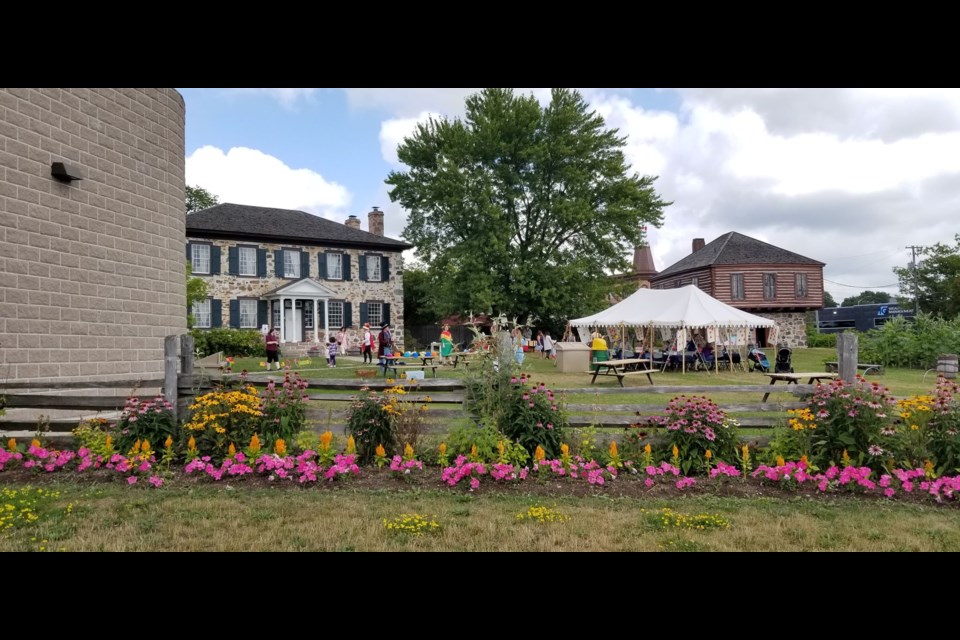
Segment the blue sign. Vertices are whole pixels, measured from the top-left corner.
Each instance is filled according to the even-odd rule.
[[[877,315],[880,316],[886,316],[888,315],[889,307],[885,305],[878,308]]]

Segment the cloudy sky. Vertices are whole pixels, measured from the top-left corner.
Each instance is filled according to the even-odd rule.
[[[628,139],[626,153],[634,172],[660,177],[655,184],[664,199],[675,203],[666,210],[663,228],[649,230],[657,269],[663,269],[688,254],[694,237],[710,240],[734,230],[826,263],[826,287],[838,301],[867,289],[898,293],[892,266],[906,266],[911,257],[907,246],[954,241],[960,205],[960,89],[580,89],[589,103]],[[386,210],[386,234],[399,237],[406,214],[389,200],[384,180],[391,169],[400,169],[395,148],[416,122],[431,115],[462,116],[464,97],[478,89],[180,89],[186,101],[186,184],[201,186],[219,196],[220,201],[299,209],[341,221],[349,214],[364,216],[373,204]],[[518,90],[548,101],[550,89],[528,88]]]

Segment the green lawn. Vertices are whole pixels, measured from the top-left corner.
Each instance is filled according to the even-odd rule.
[[[235,488],[225,485],[170,486],[158,490],[113,484],[89,486],[60,482],[44,486],[61,494],[34,507],[39,520],[0,536],[0,551],[677,551],[960,551],[960,511],[954,507],[862,500],[851,497],[726,498],[709,496],[680,496],[669,499],[618,498],[601,495],[580,497],[546,498],[529,495],[468,494],[458,490],[371,490],[344,488],[271,489]],[[441,525],[437,534],[420,537],[390,534],[382,523],[404,513],[424,514]],[[712,515],[705,530],[663,523],[663,507],[686,516]],[[544,505],[568,520],[542,523],[516,519],[535,505]]]

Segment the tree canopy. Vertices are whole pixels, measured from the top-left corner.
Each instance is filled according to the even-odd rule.
[[[410,216],[402,236],[414,245],[427,270],[437,312],[490,312],[522,317],[533,316],[552,324],[603,308],[605,295],[614,287],[609,275],[629,269],[626,253],[641,239],[641,225],[661,225],[663,208],[671,204],[660,199],[653,186],[656,177],[631,174],[622,150],[626,142],[572,89],[553,89],[549,105],[543,106],[531,95],[518,95],[509,89],[486,89],[467,98],[464,119],[429,119],[398,146],[398,157],[409,169],[388,174],[391,201],[400,203]]]
[[[202,187],[196,187],[187,185],[185,198],[186,202],[186,212],[187,214],[219,204],[219,198]]]
[[[823,297],[823,307],[834,307],[838,306],[835,300],[832,296],[828,291],[824,290]]]
[[[934,315],[940,315],[947,319],[957,317],[960,312],[960,233],[955,238],[955,246],[939,243],[922,249],[919,254],[922,259],[918,261],[915,271],[909,267],[894,267],[893,271],[898,277],[901,292],[912,301],[915,292],[920,311]]]
[[[880,304],[892,302],[892,297],[888,292],[866,290],[857,295],[848,297],[843,299],[841,306],[846,307],[867,304]]]

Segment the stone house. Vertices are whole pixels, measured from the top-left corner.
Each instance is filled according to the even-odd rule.
[[[301,211],[224,203],[190,214],[186,218],[186,254],[195,275],[207,281],[209,298],[193,306],[194,328],[225,327],[259,329],[270,325],[279,331],[281,342],[314,344],[325,341],[327,331],[337,331],[341,327],[357,329],[366,323],[378,328],[383,321],[391,324],[398,344],[403,340],[403,314],[402,251],[413,246],[384,236],[383,212],[376,207],[368,213],[368,232],[361,229],[360,219],[352,214],[343,224]]]
[[[823,308],[823,263],[736,232],[728,232],[706,245],[703,238],[693,239],[692,253],[650,278],[653,289],[670,289],[693,284],[718,300],[751,313],[774,320],[779,332],[773,337],[764,329],[755,329],[749,340],[761,346],[785,345],[789,347],[807,347],[805,312]]]

